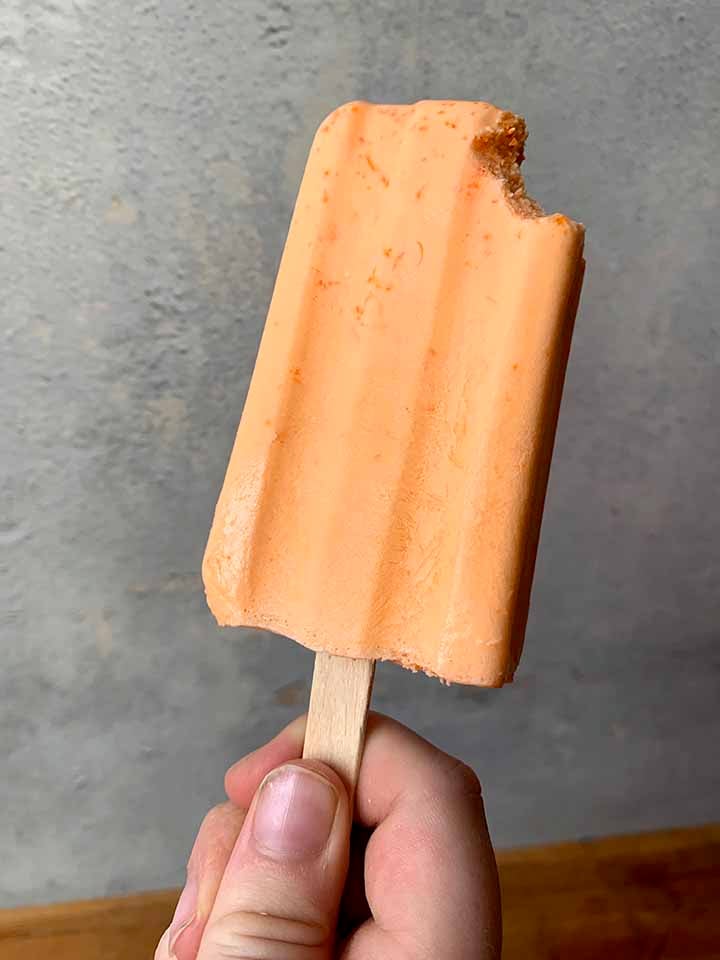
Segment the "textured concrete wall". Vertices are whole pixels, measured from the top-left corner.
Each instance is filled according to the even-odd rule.
[[[2,384],[0,533],[2,656],[0,675],[0,904],[140,889],[179,882],[194,829],[208,806],[219,799],[224,767],[302,709],[312,658],[290,641],[216,629],[206,610],[198,572],[209,521],[238,418],[306,149],[316,123],[336,102],[357,97],[401,102],[427,96],[491,99],[528,117],[527,185],[549,210],[561,209],[588,224],[588,273],[558,437],[525,658],[514,687],[492,692],[450,688],[392,667],[379,670],[375,703],[475,764],[484,782],[494,838],[506,845],[694,822],[717,817],[720,668],[720,530],[719,333],[717,10],[711,0],[530,3],[462,0],[267,0],[1,0],[0,7],[0,374]]]

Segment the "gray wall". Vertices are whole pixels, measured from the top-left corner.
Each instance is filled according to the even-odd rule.
[[[525,658],[515,685],[500,692],[450,688],[391,667],[379,671],[375,703],[474,764],[483,778],[494,839],[506,845],[694,823],[717,817],[719,796],[720,448],[718,169],[717,11],[711,2],[602,1],[543,4],[414,0],[254,0],[0,0],[0,234],[2,666],[0,672],[0,904],[43,901],[179,883],[193,832],[207,807],[221,798],[224,767],[294,716],[305,703],[312,657],[289,640],[215,628],[204,603],[198,570],[212,511],[236,426],[306,150],[322,114],[344,99],[484,98],[526,115],[531,131],[526,169],[529,189],[550,210],[562,210],[588,224],[588,271],[556,448]]]

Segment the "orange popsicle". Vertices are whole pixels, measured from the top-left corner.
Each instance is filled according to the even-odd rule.
[[[482,102],[425,101],[406,107],[350,103],[330,114],[315,137],[295,208],[253,376],[204,557],[203,572],[208,602],[220,625],[260,626],[287,635],[315,650],[352,658],[389,659],[451,681],[496,687],[512,679],[521,652],[556,420],[582,274],[583,227],[559,214],[547,216],[526,196],[519,171],[526,131],[522,119]]]

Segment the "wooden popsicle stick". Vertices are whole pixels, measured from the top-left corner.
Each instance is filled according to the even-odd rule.
[[[349,790],[352,799],[357,781],[364,743],[366,725],[376,661],[341,657],[320,652],[316,654],[303,753],[304,758],[321,760],[332,768],[341,776]]]

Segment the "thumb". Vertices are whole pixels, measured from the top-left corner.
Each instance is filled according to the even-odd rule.
[[[260,785],[226,867],[196,960],[272,960],[331,960],[338,912],[347,870],[351,819],[347,793],[338,776],[328,767],[316,761],[292,761],[272,771]]]

